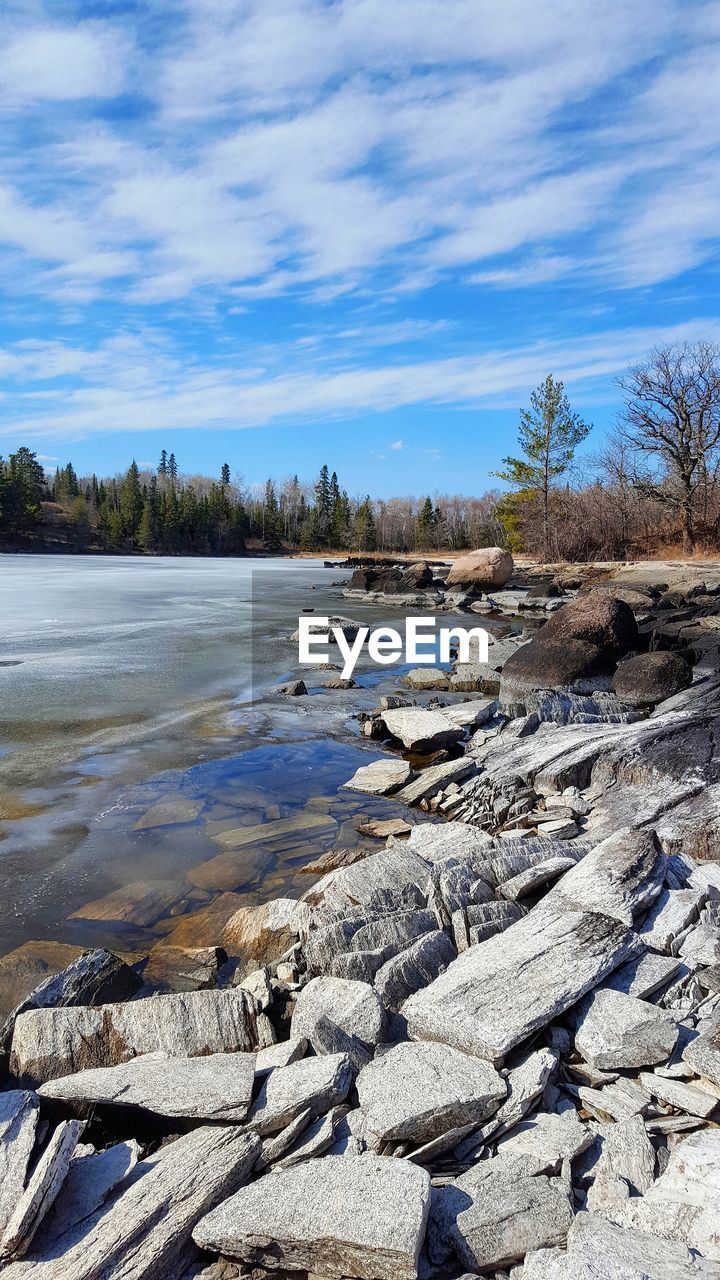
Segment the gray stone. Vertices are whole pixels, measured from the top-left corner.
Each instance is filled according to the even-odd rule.
[[[6,1261],[21,1257],[27,1253],[39,1224],[53,1203],[67,1174],[71,1159],[83,1127],[79,1121],[63,1121],[56,1129],[27,1181],[25,1188],[7,1224],[0,1243],[0,1261]]]
[[[387,951],[387,958],[398,953],[418,938],[436,929],[437,923],[433,912],[426,909],[407,912],[398,912],[369,921],[365,924],[353,935],[350,946],[353,951],[380,950]]]
[[[0,1053],[9,1050],[15,1020],[19,1014],[32,1009],[92,1005],[128,999],[142,987],[142,980],[122,959],[102,948],[80,954],[62,971],[47,978],[27,997],[15,1009],[0,1029]]]
[[[89,1217],[105,1202],[118,1185],[124,1181],[136,1166],[140,1151],[137,1141],[120,1142],[98,1153],[91,1149],[82,1155],[77,1147],[70,1164],[67,1175],[50,1211],[44,1218],[34,1238],[34,1252],[47,1250],[55,1241]]]
[[[249,1176],[261,1149],[257,1137],[236,1126],[204,1126],[164,1146],[155,1156],[137,1165],[125,1189],[109,1207],[104,1206],[62,1238],[63,1253],[59,1254],[55,1243],[46,1255],[32,1256],[32,1268],[21,1265],[8,1268],[2,1280],[21,1280],[29,1268],[33,1280],[137,1280],[171,1280],[184,1267],[192,1230],[198,1220],[222,1199],[233,1193]]]
[[[88,1007],[31,1010],[18,1016],[12,1041],[11,1070],[16,1077],[39,1083],[87,1069],[119,1064],[139,1055],[160,1051],[176,1057],[193,1057],[218,1052],[252,1051],[263,1045],[269,1037],[254,1000],[240,988],[229,991],[192,992],[157,996],[128,1003]]]
[[[469,1139],[457,1153],[460,1159],[476,1145],[478,1140],[486,1142],[511,1130],[518,1124],[542,1094],[558,1062],[558,1054],[549,1048],[540,1048],[529,1053],[507,1076],[508,1095],[506,1100],[473,1139]]]
[[[511,901],[516,901],[534,892],[551,881],[556,879],[576,865],[576,859],[565,856],[555,856],[547,859],[517,874],[498,886],[498,894]]]
[[[618,1121],[640,1114],[644,1114],[651,1106],[651,1095],[633,1080],[621,1078],[613,1082],[605,1085],[600,1090],[581,1086],[578,1090],[578,1096],[583,1105],[600,1120],[605,1120],[608,1116]]]
[[[546,905],[561,906],[598,912],[630,926],[655,900],[662,890],[667,860],[652,829],[634,830],[627,828],[610,836],[597,845],[551,890],[544,900]]]
[[[462,953],[430,986],[410,998],[403,1009],[412,1037],[439,1041],[495,1062],[539,1028],[556,1018],[636,951],[635,936],[617,921],[593,911],[547,910],[547,899],[501,934]]]
[[[288,1066],[274,1069],[265,1079],[257,1099],[251,1108],[248,1119],[249,1126],[262,1136],[276,1133],[291,1123],[304,1111],[308,1111],[308,1119],[312,1119],[344,1101],[352,1083],[352,1073],[348,1057],[344,1053],[303,1059]]]
[[[28,1167],[34,1144],[38,1115],[38,1099],[32,1092],[17,1090],[0,1092],[0,1240],[23,1192]]]
[[[385,795],[395,790],[409,781],[412,776],[412,768],[406,761],[391,757],[385,757],[380,760],[359,768],[353,776],[344,786],[349,789],[373,795]]]
[[[324,1153],[334,1141],[336,1129],[349,1110],[347,1104],[332,1108],[325,1114],[314,1120],[296,1140],[276,1163],[275,1168],[280,1169],[288,1168],[296,1164]]]
[[[423,769],[417,777],[397,792],[395,798],[402,803],[413,805],[431,797],[451,783],[459,783],[475,772],[477,768],[471,758],[462,758],[448,761]]]
[[[696,1117],[709,1118],[717,1108],[720,1101],[719,1097],[693,1084],[688,1084],[678,1079],[664,1078],[653,1073],[641,1072],[639,1077],[640,1083],[654,1097],[676,1109]]]
[[[714,1273],[706,1271],[703,1265],[697,1266],[687,1246],[659,1240],[652,1234],[617,1226],[596,1214],[581,1213],[576,1216],[568,1234],[567,1249],[568,1270],[555,1273],[526,1268],[524,1280],[558,1280],[627,1280],[697,1280]]]
[[[444,863],[451,859],[460,861],[477,859],[479,866],[484,862],[488,854],[494,847],[492,839],[478,829],[461,822],[451,822],[439,823],[423,822],[414,826],[407,843],[407,848],[428,863]]]
[[[701,1077],[705,1077],[715,1085],[720,1086],[720,1025],[713,1030],[694,1039],[686,1046],[683,1055],[683,1061],[695,1072]]]
[[[270,1175],[241,1190],[199,1223],[193,1237],[200,1246],[252,1265],[289,1268],[338,1278],[350,1275],[361,1280],[416,1280],[418,1259],[425,1231],[430,1199],[430,1179],[424,1169],[407,1162],[365,1155],[339,1157],[327,1156]]]
[[[448,1244],[463,1266],[484,1271],[521,1261],[529,1250],[564,1244],[572,1219],[572,1210],[567,1196],[554,1181],[544,1176],[528,1177],[519,1163],[497,1158],[481,1162],[453,1183],[439,1189],[433,1196],[430,1225],[431,1257],[442,1255]]]
[[[358,1098],[366,1116],[368,1130],[383,1139],[422,1143],[437,1138],[447,1129],[469,1122],[482,1123],[506,1098],[507,1084],[490,1064],[441,1044],[404,1042],[379,1055],[360,1072],[357,1081]]]
[[[672,890],[666,889],[662,892],[639,930],[639,934],[647,946],[653,950],[661,952],[668,952],[676,937],[685,930],[690,923],[697,920],[700,908],[707,897],[706,890],[691,887],[687,889]]]
[[[580,1121],[575,1110],[571,1108],[558,1114],[550,1112],[539,1112],[525,1119],[508,1133],[500,1138],[498,1144],[498,1154],[526,1160],[531,1168],[545,1172],[557,1171],[565,1160],[572,1160],[591,1145],[594,1135],[589,1126]]]
[[[305,1037],[319,1054],[326,1050],[328,1026],[335,1027],[348,1046],[347,1050],[356,1069],[371,1057],[375,1047],[381,1040],[386,1025],[386,1012],[377,994],[369,984],[329,976],[313,978],[301,991],[298,997],[291,1023],[291,1035]]]
[[[258,1051],[255,1061],[255,1076],[260,1079],[276,1068],[290,1065],[304,1057],[308,1047],[306,1038],[295,1036],[262,1049]]]
[[[655,1176],[655,1151],[648,1137],[643,1119],[639,1114],[611,1125],[603,1126],[600,1138],[600,1157],[593,1170],[595,1177],[604,1172],[624,1180],[635,1194],[644,1194],[652,1184]]]
[[[405,844],[400,843],[371,855],[360,862],[330,872],[314,885],[305,895],[307,901],[332,907],[373,907],[390,910],[427,905],[424,890],[428,877],[428,864]]]
[[[69,1076],[54,1079],[39,1087],[39,1097],[60,1100],[66,1103],[84,1103],[136,1107],[160,1115],[239,1123],[245,1118],[251,1100],[255,1075],[255,1054],[238,1052],[213,1054],[186,1059],[158,1054],[147,1055],[116,1066],[86,1070]]]
[[[617,991],[605,989],[594,993],[576,1033],[575,1048],[588,1063],[601,1070],[612,1070],[652,1065],[665,1061],[672,1053],[679,1035],[677,1024],[668,1013],[654,1005]]]
[[[404,746],[409,750],[421,753],[434,751],[444,747],[452,746],[462,738],[463,730],[450,724],[446,717],[439,711],[431,711],[418,707],[406,707],[382,712],[382,719],[389,734],[401,740]]]
[[[392,1013],[397,1013],[409,997],[435,979],[456,958],[457,952],[447,933],[436,930],[421,937],[401,952],[388,960],[375,973],[375,988],[385,1008]]]
[[[646,999],[666,985],[677,975],[682,963],[679,959],[662,955],[651,951],[647,951],[618,969],[605,981],[605,987],[642,999]]]

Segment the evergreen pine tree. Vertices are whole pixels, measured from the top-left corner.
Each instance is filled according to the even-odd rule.
[[[229,487],[231,479],[230,467],[227,462],[222,465],[221,472],[221,484],[225,487]]]
[[[162,448],[159,465],[157,470],[160,476],[167,476],[168,464],[167,451]]]

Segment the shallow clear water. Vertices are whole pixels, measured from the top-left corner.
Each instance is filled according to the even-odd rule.
[[[292,700],[272,691],[278,681],[298,671],[297,645],[289,641],[301,613],[344,614],[372,623],[397,620],[401,612],[345,601],[336,583],[348,575],[314,561],[38,556],[0,556],[0,956],[32,938],[88,945],[99,941],[145,951],[168,934],[167,918],[189,916],[223,892],[241,893],[252,903],[284,891],[296,896],[305,886],[296,868],[328,847],[345,848],[356,843],[359,816],[396,816],[400,806],[341,791],[342,783],[373,756],[357,740],[356,710],[377,702],[377,684],[394,680],[391,671],[367,671],[353,692],[322,691],[323,673],[303,673],[311,696]],[[257,840],[221,884],[193,884],[193,868],[219,854],[218,836],[227,828],[257,826]],[[319,834],[293,836],[285,847],[268,844],[259,829],[263,823],[317,812],[318,805],[335,820]],[[182,802],[190,797],[197,807],[162,825],[138,826],[159,801]],[[148,883],[151,902],[134,907],[106,896]]]

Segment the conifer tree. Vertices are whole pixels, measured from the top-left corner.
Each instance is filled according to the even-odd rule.
[[[221,472],[221,484],[225,487],[229,487],[231,479],[230,467],[227,462],[222,465]]]
[[[524,458],[510,457],[503,458],[504,470],[494,473],[512,486],[519,499],[538,498],[541,506],[543,554],[547,561],[551,554],[550,503],[553,483],[566,473],[577,447],[587,436],[591,429],[570,407],[563,383],[548,375],[544,382],[531,394],[530,409],[522,411],[518,439]]]

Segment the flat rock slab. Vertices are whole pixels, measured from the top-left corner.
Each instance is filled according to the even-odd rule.
[[[29,993],[15,1008],[0,1030],[0,1053],[9,1051],[15,1021],[20,1014],[30,1009],[69,1006],[93,1005],[129,999],[140,989],[143,981],[134,970],[117,956],[103,948],[84,952],[72,959],[65,969],[46,978]]]
[[[678,1026],[668,1013],[654,1005],[618,991],[604,990],[595,993],[590,999],[587,1011],[576,1032],[575,1047],[585,1060],[597,1069],[607,1071],[652,1065],[666,1061],[673,1052],[679,1036]]]
[[[478,858],[482,862],[494,848],[494,842],[489,836],[477,829],[464,823],[455,821],[440,823],[423,822],[414,826],[407,843],[407,848],[430,864],[445,862],[449,859],[461,860]]]
[[[417,707],[407,707],[382,712],[382,719],[389,734],[400,740],[407,749],[422,753],[453,745],[463,737],[463,729],[451,725],[445,716],[439,711],[430,711]]]
[[[525,1280],[573,1280],[577,1277],[616,1277],[650,1280],[700,1280],[715,1274],[713,1270],[706,1270],[704,1265],[695,1265],[695,1259],[686,1245],[659,1239],[651,1234],[615,1225],[599,1214],[579,1213],[568,1232],[567,1255],[568,1270],[555,1272],[539,1270],[537,1260],[541,1255],[534,1255],[531,1265],[525,1268]]]
[[[334,1027],[341,1043],[346,1043],[348,1052],[356,1068],[368,1061],[382,1037],[386,1022],[386,1011],[378,995],[368,983],[330,976],[326,977],[318,976],[305,985],[299,994],[291,1022],[291,1036],[306,1038],[320,1054],[325,1051],[328,1044],[328,1034]]]
[[[267,1176],[237,1193],[199,1223],[193,1237],[200,1246],[252,1265],[289,1268],[337,1278],[351,1276],[359,1280],[416,1280],[418,1259],[424,1236],[430,1201],[430,1180],[426,1171],[408,1162],[365,1155],[361,1156],[328,1156]]]
[[[409,805],[417,804],[432,796],[452,783],[460,783],[477,770],[473,759],[463,758],[448,761],[423,769],[419,775],[396,793],[396,800]]]
[[[527,1176],[516,1163],[497,1158],[476,1165],[454,1183],[440,1189],[433,1198],[430,1231],[431,1249],[448,1243],[461,1264],[476,1271],[492,1270],[521,1260],[529,1250],[564,1244],[573,1218],[573,1213],[567,1196],[555,1182],[544,1176]]]
[[[358,1098],[366,1117],[367,1129],[380,1139],[419,1143],[433,1140],[450,1128],[473,1122],[479,1124],[497,1109],[507,1096],[507,1083],[490,1064],[445,1045],[434,1043],[404,1042],[379,1055],[360,1072],[357,1081]]]
[[[520,1158],[528,1163],[529,1168],[540,1171],[557,1171],[564,1160],[571,1160],[591,1145],[594,1135],[589,1126],[580,1121],[574,1108],[558,1114],[547,1112],[539,1112],[523,1121],[498,1142],[498,1154]]]
[[[599,843],[570,871],[564,875],[547,896],[546,902],[554,907],[564,904],[572,909],[584,909],[604,914],[630,926],[652,905],[661,892],[667,865],[667,859],[653,830],[624,828]]]
[[[635,935],[617,920],[586,910],[548,911],[545,901],[503,932],[463,952],[432,984],[408,1000],[403,1011],[413,1038],[436,1040],[495,1062],[539,1028],[560,1015],[637,950]]]
[[[175,1057],[191,1057],[220,1052],[253,1051],[264,1043],[255,1001],[246,991],[236,988],[230,991],[209,991],[157,996],[128,1003],[86,1007],[32,1010],[20,1015],[15,1024],[11,1056],[11,1070],[16,1077],[38,1083],[92,1068],[116,1065],[140,1055],[160,1051]]]
[[[57,1099],[69,1103],[74,1102],[137,1107],[161,1115],[239,1123],[245,1118],[252,1096],[255,1074],[255,1054],[238,1052],[190,1058],[169,1057],[155,1054],[137,1058],[116,1066],[92,1069],[50,1081],[38,1089],[40,1097]]]
[[[32,1255],[32,1267],[21,1264],[7,1269],[2,1280],[20,1280],[28,1274],[35,1280],[160,1280],[182,1274],[193,1228],[200,1218],[225,1197],[234,1193],[248,1178],[261,1150],[258,1137],[235,1126],[204,1126],[167,1145],[150,1160],[137,1165],[126,1189],[108,1208],[104,1206],[62,1238],[63,1252],[54,1244],[46,1254]]]
[[[359,768],[353,776],[344,786],[348,789],[372,795],[384,795],[389,793],[408,782],[412,776],[411,766],[405,761],[388,757]]]
[[[656,1098],[677,1110],[706,1119],[713,1115],[720,1103],[720,1098],[695,1085],[676,1079],[670,1079],[646,1072],[640,1072],[640,1084]]]
[[[422,936],[405,949],[386,961],[376,972],[374,980],[375,988],[385,1008],[392,1013],[399,1012],[409,997],[432,981],[455,959],[457,952],[448,934],[437,929]]]
[[[249,1113],[248,1124],[262,1136],[276,1133],[288,1126],[303,1112],[307,1112],[307,1119],[311,1120],[344,1101],[352,1083],[352,1072],[349,1059],[344,1053],[301,1059],[286,1067],[276,1068],[266,1077],[259,1094]]]
[[[0,1240],[24,1190],[27,1171],[34,1144],[39,1109],[37,1097],[29,1091],[12,1090],[0,1093]]]

